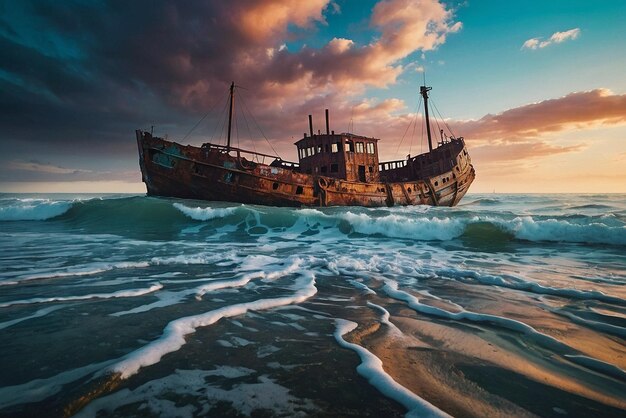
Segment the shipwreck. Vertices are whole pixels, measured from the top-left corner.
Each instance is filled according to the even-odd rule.
[[[432,87],[421,86],[420,93],[424,103],[424,115],[429,151],[413,157],[390,161],[380,161],[378,155],[379,139],[348,133],[336,133],[330,130],[328,108],[325,112],[325,133],[314,132],[312,118],[309,114],[309,132],[295,143],[298,153],[298,163],[286,161],[277,156],[231,146],[231,138],[235,83],[230,85],[227,145],[205,143],[200,146],[184,145],[155,136],[151,132],[136,130],[142,180],[146,185],[148,195],[214,201],[224,201],[275,206],[361,206],[372,207],[406,205],[455,206],[468,190],[475,177],[475,172],[463,138],[445,135],[442,129],[434,145],[429,114],[428,94]]]

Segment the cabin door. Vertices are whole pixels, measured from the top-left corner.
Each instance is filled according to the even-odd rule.
[[[359,181],[364,182],[366,182],[365,166],[361,165],[359,165],[358,168],[358,173]]]

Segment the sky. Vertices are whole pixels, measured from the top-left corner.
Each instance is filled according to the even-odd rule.
[[[324,130],[324,109],[329,108],[331,129],[379,138],[380,159],[394,159],[426,152],[418,87],[426,80],[440,125],[447,124],[455,135],[464,137],[477,174],[471,193],[626,193],[626,2],[621,0],[511,0],[438,1],[434,0],[283,0],[177,1],[0,0],[0,192],[145,192],[139,169],[134,129],[154,129],[154,133],[185,144],[224,143],[225,108],[229,83],[237,83],[234,145],[297,160],[295,143],[308,129],[307,114],[313,114],[314,128]]]

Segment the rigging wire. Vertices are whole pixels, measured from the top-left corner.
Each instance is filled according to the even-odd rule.
[[[226,112],[228,105],[228,100],[226,100],[223,108],[215,128],[210,138],[209,142],[213,142],[213,138],[217,135],[217,131],[220,127],[220,120],[222,123],[222,127],[219,139],[219,143],[221,144],[221,136],[223,132],[225,126],[226,120]]]
[[[218,99],[202,117],[189,131],[181,140],[181,142],[185,140],[200,124],[215,108],[220,101]]]
[[[224,114],[224,118],[222,123],[222,127],[220,132],[219,141],[220,146],[222,142],[222,139],[224,139],[225,144],[226,142],[226,135],[224,134],[227,128],[226,127],[228,116]]]
[[[237,140],[237,148],[241,148],[240,146],[240,142],[239,135],[237,119],[235,116],[236,110],[236,105],[234,110],[233,108],[233,116],[235,127],[236,136]]]
[[[421,131],[420,150],[420,155],[423,154],[424,139],[425,121],[425,113],[421,119],[422,121],[421,127]]]
[[[439,122],[435,114],[434,116],[433,114],[434,118],[434,119],[438,129],[438,132],[437,132],[440,138],[442,136],[441,132],[442,132],[441,128],[439,124]],[[442,143],[443,142],[443,138],[441,138]]]
[[[418,117],[422,102],[421,95],[420,98],[418,102],[418,107],[416,113],[415,111],[415,116],[412,134],[411,138],[411,142],[409,150],[409,156],[412,149],[412,144]]]
[[[279,154],[274,148],[269,140],[257,122],[252,113],[249,109],[244,99],[240,96],[242,99],[242,103],[244,107],[248,112],[249,113],[251,118],[272,150],[276,156],[282,159]]]
[[[251,144],[253,148],[255,155],[257,152],[255,142],[252,135],[247,118],[244,110],[242,106],[241,113],[243,118],[251,141]],[[256,161],[259,162],[258,154],[253,157],[256,158]],[[239,99],[241,99],[241,95],[238,95]]]
[[[409,152],[408,154],[410,157],[412,149],[412,145],[415,134],[415,130],[417,122],[417,117],[419,110],[419,108],[415,114],[412,132],[410,145],[409,148]]]
[[[445,122],[445,120],[439,111],[436,105],[433,100],[433,105],[436,111],[439,115],[441,117],[442,121],[450,133],[454,137],[456,137],[449,125]]]
[[[413,119],[412,119],[408,126],[407,126],[399,144],[398,145],[395,153],[396,157],[397,158],[399,154],[399,149],[409,129],[413,123],[414,122]],[[416,110],[414,111],[418,112],[421,105],[421,97],[418,101],[418,102],[416,105]]]

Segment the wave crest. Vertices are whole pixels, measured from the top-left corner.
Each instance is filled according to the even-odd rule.
[[[16,221],[45,220],[50,219],[61,215],[67,212],[72,206],[74,202],[66,201],[56,201],[32,199],[15,199],[7,205],[0,207],[0,221]]]
[[[238,207],[213,208],[209,207],[201,208],[203,207],[189,207],[184,205],[180,203],[174,203],[173,206],[187,216],[195,220],[204,221],[219,218],[223,218],[232,215],[237,211]]]

